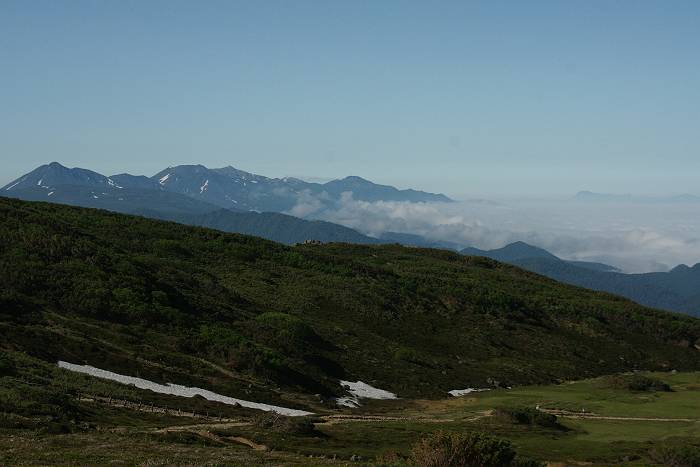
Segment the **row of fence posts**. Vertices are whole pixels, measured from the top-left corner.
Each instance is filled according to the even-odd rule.
[[[213,418],[218,419],[220,422],[223,418],[221,411],[217,416],[209,417],[209,410],[207,410],[203,413],[197,413],[193,410],[190,412],[183,412],[180,408],[174,409],[166,407],[155,406],[152,401],[148,406],[141,401],[135,402],[124,399],[116,399],[109,395],[108,397],[85,394],[78,391],[77,395],[77,399],[88,398],[92,399],[96,401],[101,400],[106,400],[108,405],[120,404],[124,407],[129,408],[130,406],[134,407],[138,410],[149,411],[153,413],[160,412],[167,415],[168,413],[175,414],[178,416],[190,416],[193,418],[204,418],[208,419]]]

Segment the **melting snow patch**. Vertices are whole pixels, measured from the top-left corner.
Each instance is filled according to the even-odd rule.
[[[52,192],[48,192],[47,196],[50,196],[54,194],[54,191],[50,191]]]
[[[160,178],[159,183],[162,185],[167,181],[170,176],[170,174],[166,174],[164,177]]]
[[[310,412],[243,400],[221,395],[208,390],[195,387],[188,387],[170,383],[164,385],[156,383],[140,378],[122,375],[90,366],[73,364],[63,361],[58,361],[58,366],[68,370],[129,385],[133,385],[138,388],[150,390],[157,393],[174,395],[184,397],[192,397],[199,395],[210,401],[215,401],[230,405],[239,405],[243,407],[260,410],[275,412],[283,415],[292,416],[302,416],[313,414]]]
[[[458,397],[470,394],[470,393],[479,392],[489,391],[490,389],[486,388],[482,389],[474,388],[466,388],[468,389],[456,390],[452,390],[448,392],[451,396]]]
[[[8,191],[17,185],[25,181],[27,177],[26,176],[24,177],[15,183],[10,186],[4,189],[7,191]]]
[[[361,381],[354,382],[345,381],[341,380],[340,383],[351,395],[347,397],[338,398],[336,402],[338,405],[350,407],[359,407],[360,403],[359,400],[363,398],[368,399],[397,399],[396,394],[381,389],[375,388],[368,384]]]
[[[37,183],[38,186],[41,186],[42,184],[43,179],[40,179]]]
[[[207,179],[204,184],[200,187],[200,194],[202,194],[208,187],[209,180]]]
[[[107,181],[110,186],[113,186],[119,189],[122,189],[122,187],[116,184],[112,179],[108,178]]]
[[[339,406],[349,407],[352,408],[356,408],[360,406],[359,402],[360,401],[353,397],[342,397],[336,399],[336,404]]]

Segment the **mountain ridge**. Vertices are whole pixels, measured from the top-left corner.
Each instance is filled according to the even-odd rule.
[[[109,210],[219,229],[223,231],[245,233],[288,244],[312,240],[324,242],[340,241],[369,244],[382,242],[344,226],[327,222],[301,219],[281,212],[258,213],[255,199],[265,199],[265,194],[255,190],[255,184],[272,186],[272,190],[300,193],[308,186],[322,186],[291,178],[273,179],[243,171],[230,166],[219,169],[209,169],[200,164],[170,167],[150,177],[121,173],[109,177],[87,169],[66,167],[56,162],[41,166],[11,182],[0,190],[0,195],[32,201],[44,201]],[[278,197],[276,208],[292,209],[296,199]],[[225,189],[235,183],[242,189],[236,194]],[[375,185],[365,179],[364,184]],[[234,197],[240,197],[240,205]],[[252,196],[244,195],[249,190]],[[282,184],[292,188],[281,188]],[[287,203],[280,207],[279,202]],[[267,198],[275,197],[274,193]]]
[[[226,209],[280,212],[290,212],[297,204],[307,202],[312,198],[319,207],[340,202],[344,193],[351,192],[354,199],[365,201],[446,202],[453,202],[448,196],[410,189],[400,190],[391,186],[377,184],[357,176],[350,176],[321,184],[302,181],[292,177],[272,178],[247,172],[230,166],[211,169],[201,164],[169,166],[150,177],[122,173],[109,177],[87,169],[65,167],[56,161],[41,166],[14,180],[0,189],[5,192],[25,190],[38,184],[46,189],[62,185],[163,190],[191,197]]]
[[[580,191],[572,198],[576,201],[582,202],[601,203],[615,202],[618,203],[633,203],[637,202],[650,203],[700,203],[700,196],[698,196],[686,193],[677,195],[657,196],[648,195],[644,196],[633,195],[628,193],[623,194],[600,193],[589,191]]]
[[[531,249],[519,248],[520,253],[529,251],[533,254],[507,255],[503,252],[515,251],[510,246],[490,251],[467,248],[460,252],[463,254],[487,257],[509,263],[565,283],[595,290],[610,292],[633,300],[646,306],[700,316],[700,263],[692,267],[680,265],[666,273],[660,272],[637,274],[625,274],[611,266],[598,263],[563,260],[542,249],[528,245]],[[547,254],[534,254],[543,251]]]

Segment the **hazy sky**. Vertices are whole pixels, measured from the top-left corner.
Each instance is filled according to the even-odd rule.
[[[125,171],[150,175],[169,165],[198,162],[213,167],[227,165],[272,176],[297,175],[332,177],[357,174],[377,181],[456,194],[572,193],[584,189],[611,192],[696,193],[700,161],[700,1],[416,1],[156,1],[2,0],[0,6],[0,185],[40,164],[54,160],[110,174]]]

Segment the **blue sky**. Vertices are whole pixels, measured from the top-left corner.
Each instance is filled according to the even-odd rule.
[[[461,195],[564,194],[586,189],[609,192],[664,193],[699,192],[696,176],[700,173],[700,27],[700,1],[485,1],[481,2],[371,1],[57,1],[0,1],[0,185],[41,164],[53,160],[110,174],[123,171],[150,175],[171,164],[200,163],[213,167],[227,165],[272,176],[299,175],[333,177],[357,174],[377,181]]]

